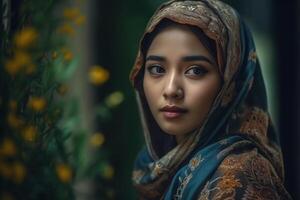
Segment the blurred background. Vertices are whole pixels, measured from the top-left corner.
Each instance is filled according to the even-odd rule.
[[[86,151],[82,157],[87,157],[91,160],[98,155],[103,155],[99,159],[109,163],[109,167],[105,167],[104,180],[102,176],[95,176],[92,182],[87,179],[76,181],[77,199],[137,199],[131,183],[131,172],[134,160],[138,152],[144,143],[142,131],[133,88],[131,87],[128,77],[137,52],[139,40],[149,19],[157,7],[164,1],[160,0],[135,0],[117,1],[81,0],[67,3],[71,7],[76,6],[85,19],[83,24],[73,29],[77,32],[70,39],[67,35],[66,43],[74,52],[74,57],[78,66],[71,77],[66,81],[69,85],[69,93],[76,98],[80,120],[75,122],[81,124],[88,134],[96,132],[94,145],[100,147],[92,153]],[[280,134],[285,167],[286,188],[295,199],[300,199],[300,155],[299,135],[300,127],[300,109],[299,104],[300,92],[300,57],[299,53],[300,43],[299,37],[300,33],[300,1],[260,0],[243,1],[233,0],[223,0],[236,9],[246,21],[253,33],[267,88],[270,111],[275,125]],[[18,18],[19,7],[26,1],[12,0],[10,1],[12,17]],[[103,69],[107,70],[105,81],[91,81],[95,75],[99,80],[98,73],[103,78]],[[112,100],[108,101],[110,94],[114,94]],[[93,117],[92,112],[96,112],[97,116]],[[103,163],[98,166],[103,170]]]

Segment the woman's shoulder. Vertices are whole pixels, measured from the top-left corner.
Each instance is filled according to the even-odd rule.
[[[272,164],[255,149],[253,150],[237,154],[232,154],[226,157],[202,189],[198,198],[199,200],[212,199],[263,199],[291,199],[283,186],[282,181],[277,174],[272,165]]]

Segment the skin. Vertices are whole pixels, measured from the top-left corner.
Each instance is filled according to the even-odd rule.
[[[202,125],[205,118],[208,113],[215,98],[218,93],[221,86],[221,78],[217,67],[216,62],[194,33],[189,30],[185,25],[173,25],[162,30],[153,40],[148,50],[146,57],[143,85],[144,92],[152,114],[154,118],[162,130],[168,134],[175,135],[178,144],[186,137],[191,132]],[[187,109],[187,112],[176,118],[170,119],[166,118],[160,109],[166,105],[175,106]]]

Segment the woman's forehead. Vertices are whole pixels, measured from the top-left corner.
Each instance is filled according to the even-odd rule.
[[[204,55],[208,57],[212,57],[202,43],[192,31],[186,28],[171,27],[164,30],[156,35],[149,48],[147,52],[147,57],[150,55],[154,55],[166,57],[170,56],[173,57],[179,56],[181,57],[195,55]]]

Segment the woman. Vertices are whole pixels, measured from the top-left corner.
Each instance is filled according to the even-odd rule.
[[[274,130],[267,108],[267,101],[265,87],[251,34],[246,26],[235,10],[220,1],[214,0],[185,1],[179,0],[172,0],[161,5],[152,17],[140,42],[140,48],[133,68],[130,75],[130,79],[136,91],[138,104],[140,111],[146,144],[146,148],[139,153],[134,167],[133,176],[134,185],[138,192],[141,199],[248,199],[291,199],[283,185],[283,170],[282,157],[277,134]]]

